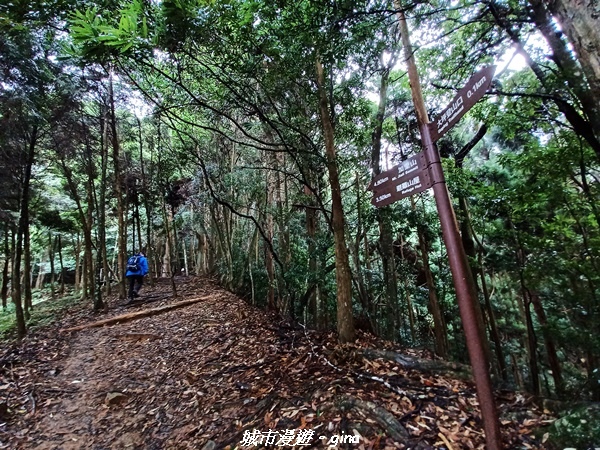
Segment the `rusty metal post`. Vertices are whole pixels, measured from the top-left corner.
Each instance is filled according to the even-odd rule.
[[[472,368],[484,426],[487,450],[502,450],[502,443],[498,415],[495,404],[489,371],[489,364],[483,345],[483,340],[477,320],[475,309],[478,303],[476,290],[459,233],[457,222],[447,188],[439,154],[436,146],[432,141],[428,125],[429,121],[422,94],[417,70],[409,37],[406,19],[399,0],[393,0],[398,15],[405,58],[407,64],[412,96],[417,115],[425,155],[433,184],[433,190],[442,230],[443,238],[447,251],[468,350]]]

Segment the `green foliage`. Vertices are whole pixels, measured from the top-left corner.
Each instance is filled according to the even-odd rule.
[[[548,433],[548,443],[553,445],[557,448],[594,448],[600,446],[600,407],[594,406],[581,407],[566,412],[547,429],[543,431]]]
[[[80,296],[69,294],[59,298],[53,299],[50,298],[50,292],[47,288],[46,290],[33,292],[33,303],[35,306],[31,313],[31,317],[27,325],[32,328],[47,326],[51,324],[57,319],[63,317],[65,310],[71,308],[81,300]],[[16,331],[16,322],[14,314],[14,304],[10,303],[7,309],[0,312],[0,336],[4,338],[13,338]]]
[[[159,42],[166,48],[173,52],[177,51],[180,47],[185,44],[186,40],[196,34],[201,23],[205,7],[210,6],[215,1],[195,0],[168,0],[160,2],[160,18],[157,19],[158,28],[157,30]]]
[[[115,14],[101,10],[95,6],[83,11],[76,10],[69,16],[69,29],[74,45],[65,49],[70,56],[77,57],[82,57],[89,61],[93,61],[103,63],[117,58],[121,55],[127,55],[139,57],[149,51],[151,43],[145,4],[140,0],[133,0]]]

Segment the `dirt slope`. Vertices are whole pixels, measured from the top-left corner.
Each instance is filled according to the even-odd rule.
[[[105,318],[76,308],[52,326],[34,333],[18,346],[2,346],[0,393],[7,401],[0,420],[0,441],[2,448],[39,449],[164,449],[241,448],[241,444],[264,442],[260,447],[286,448],[323,448],[390,449],[394,448],[449,449],[484,448],[473,385],[444,376],[408,371],[391,362],[364,358],[364,348],[395,350],[390,344],[364,334],[355,345],[338,347],[333,334],[309,332],[253,308],[235,296],[200,278],[179,279],[180,299],[171,299],[167,283],[144,291],[148,299],[158,301],[133,308],[113,305],[109,316],[206,296],[204,301],[179,309],[117,325],[59,334],[59,329]],[[508,448],[544,448],[531,437],[531,429],[547,419],[524,396],[506,392],[500,399],[503,428]]]

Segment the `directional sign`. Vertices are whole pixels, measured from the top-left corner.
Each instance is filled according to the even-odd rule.
[[[373,179],[367,189],[367,190],[371,190],[375,193],[382,191],[388,191],[401,182],[400,179],[404,179],[409,175],[423,170],[426,165],[424,154],[422,152],[418,154],[406,159],[396,166],[389,170],[381,173],[375,177]]]
[[[399,200],[423,191],[431,187],[431,181],[423,152],[407,159],[393,168],[376,176],[372,181],[368,188],[374,193],[371,203],[377,207],[382,207],[393,203]]]
[[[458,92],[452,101],[434,122],[428,124],[432,141],[435,142],[455,125],[460,119],[485,93],[491,84],[493,76],[496,66],[489,66],[474,74],[468,81],[466,85]]]
[[[432,186],[427,167],[423,171],[410,175],[398,184],[393,185],[391,190],[379,191],[374,192],[374,195],[371,201],[372,204],[377,207],[383,207],[402,199],[423,191]]]

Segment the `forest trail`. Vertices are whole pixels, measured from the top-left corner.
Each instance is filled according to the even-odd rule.
[[[0,424],[1,448],[38,449],[236,449],[253,434],[265,437],[271,429],[271,447],[294,448],[419,449],[451,449],[484,448],[473,385],[446,376],[407,371],[390,361],[364,358],[363,349],[372,348],[400,351],[391,344],[363,334],[356,344],[340,346],[333,334],[307,331],[252,307],[239,298],[204,279],[187,278],[177,282],[181,298],[152,302],[152,307],[204,296],[199,303],[126,323],[59,334],[58,329],[88,323],[100,318],[83,309],[68,312],[56,323],[29,337],[21,346],[4,349],[1,393],[13,399]],[[522,394],[506,393],[499,399],[504,433],[509,448],[543,448],[531,435],[533,428],[548,420]],[[170,295],[167,283],[145,290],[147,297]],[[115,306],[108,315],[119,315],[134,309]],[[282,440],[286,436],[304,440]]]

